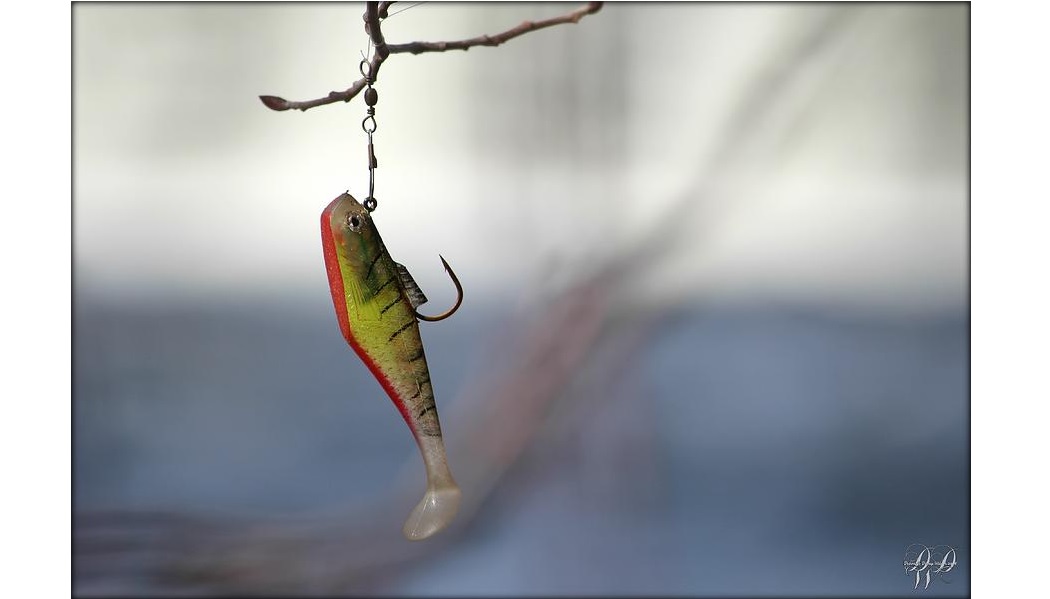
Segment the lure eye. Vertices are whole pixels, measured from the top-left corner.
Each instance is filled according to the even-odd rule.
[[[359,229],[361,222],[360,218],[355,214],[350,214],[347,219],[347,223],[351,229],[355,231]]]

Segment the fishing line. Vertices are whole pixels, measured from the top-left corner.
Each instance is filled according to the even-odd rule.
[[[401,9],[392,13],[388,14],[387,20],[391,18],[396,15],[406,11],[410,9],[427,3],[425,0],[421,2],[417,2],[407,7]]]

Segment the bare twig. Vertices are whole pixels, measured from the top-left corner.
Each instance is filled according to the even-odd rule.
[[[402,44],[387,44],[382,33],[380,21],[386,17],[389,6],[394,2],[368,2],[364,18],[367,31],[376,50],[375,55],[370,63],[372,76],[374,81],[383,62],[392,54],[419,54],[429,52],[441,52],[451,50],[467,50],[472,47],[481,46],[497,46],[512,39],[533,31],[561,24],[576,23],[585,16],[598,12],[602,6],[603,2],[591,2],[580,8],[562,16],[540,21],[527,21],[511,29],[492,36],[484,35],[470,39],[448,42],[413,42]],[[276,111],[297,110],[303,111],[319,106],[340,102],[349,102],[367,86],[366,78],[362,77],[346,90],[330,92],[327,96],[313,100],[301,101],[290,101],[276,96],[268,95],[260,96],[260,100],[269,108]]]
[[[413,42],[402,44],[392,44],[387,46],[391,54],[405,53],[418,54],[429,52],[441,52],[451,50],[468,50],[473,47],[480,46],[489,46],[494,47],[526,33],[561,24],[576,23],[585,16],[599,11],[602,6],[602,2],[591,2],[577,10],[562,16],[540,21],[526,21],[511,29],[492,36],[484,35],[469,39],[449,42]]]
[[[269,108],[276,111],[284,111],[292,109],[303,111],[319,106],[330,104],[341,101],[348,102],[364,89],[367,82],[365,78],[361,78],[349,88],[343,91],[332,91],[325,97],[307,101],[289,101],[276,96],[267,95],[259,96],[260,100]],[[374,58],[372,67],[376,67]]]

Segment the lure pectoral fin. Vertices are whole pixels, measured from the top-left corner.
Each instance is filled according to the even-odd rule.
[[[427,482],[425,495],[406,521],[403,533],[411,540],[422,540],[441,530],[451,522],[458,508],[460,493],[448,466],[434,394],[417,320],[416,306],[427,300],[409,276],[406,270],[391,259],[368,211],[347,192],[332,201],[322,214],[321,225],[325,260],[333,302],[343,336],[388,394],[412,432],[425,463]]]
[[[399,278],[405,290],[410,303],[414,309],[427,302],[427,298],[406,267],[399,263],[395,262],[395,266],[397,270]]]

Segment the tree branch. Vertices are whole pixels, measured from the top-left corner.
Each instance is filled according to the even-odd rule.
[[[365,29],[371,39],[372,43],[375,47],[376,55],[381,56],[384,60],[389,54],[386,42],[382,32],[380,23],[379,6],[379,2],[367,2],[366,7],[366,11],[364,16],[365,22]]]
[[[526,21],[511,29],[495,35],[484,35],[469,39],[449,42],[413,42],[402,44],[393,44],[386,46],[391,54],[407,53],[418,54],[429,52],[441,52],[451,50],[468,50],[473,47],[480,46],[489,46],[494,47],[526,33],[561,24],[578,23],[584,16],[598,12],[602,6],[602,2],[590,2],[585,6],[565,15],[536,22]]]
[[[384,61],[392,54],[439,52],[451,50],[465,50],[477,46],[489,46],[494,47],[512,39],[533,31],[561,24],[576,23],[585,16],[598,12],[602,6],[603,2],[591,2],[580,8],[562,16],[535,22],[527,21],[511,29],[492,36],[484,35],[471,39],[448,42],[413,42],[402,44],[387,44],[382,33],[380,21],[385,17],[392,2],[368,2],[364,16],[366,30],[376,51],[370,65],[373,83],[377,77],[379,69]],[[280,97],[269,95],[259,96],[260,100],[269,108],[276,111],[297,110],[304,111],[319,106],[340,102],[348,102],[361,92],[367,85],[366,77],[362,77],[346,90],[330,92],[327,96],[313,100],[301,101],[290,101]]]

